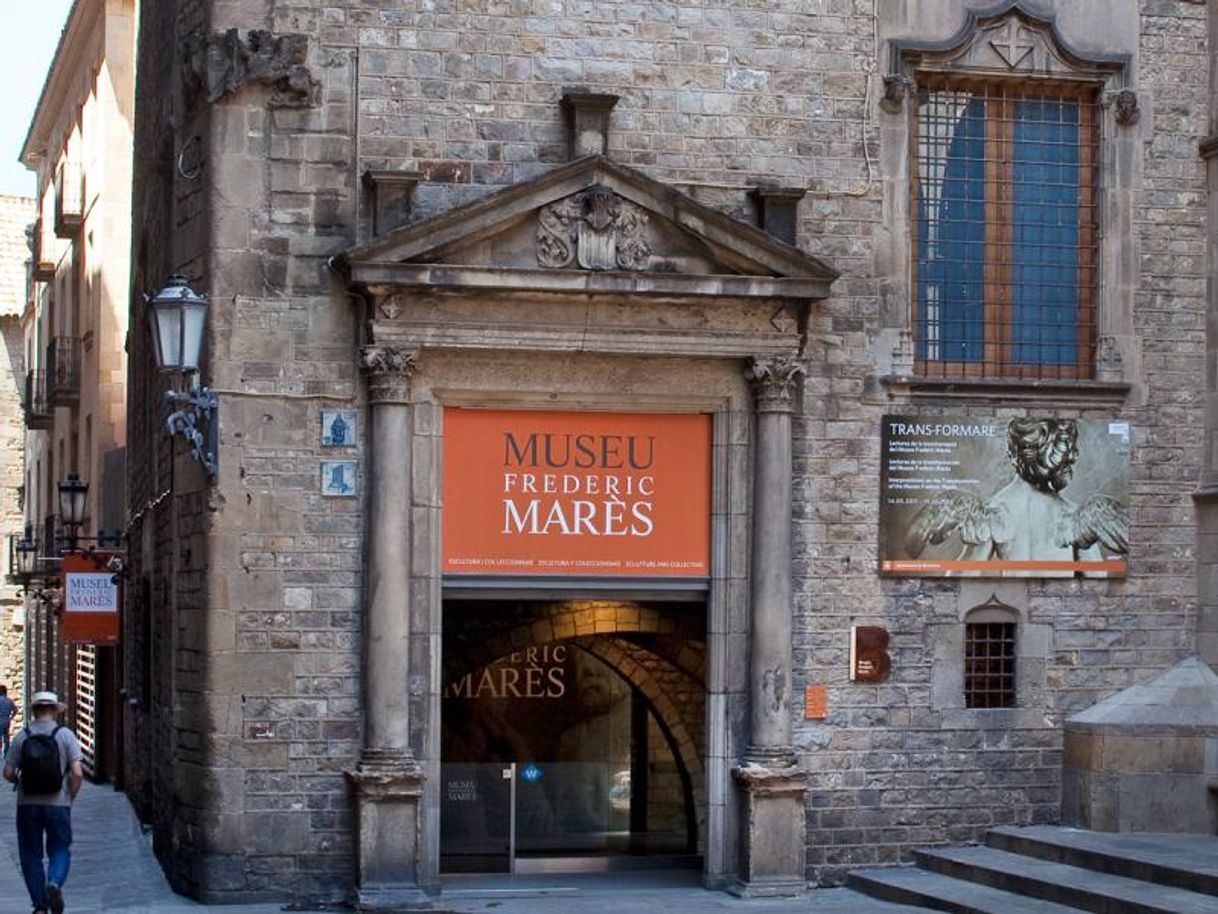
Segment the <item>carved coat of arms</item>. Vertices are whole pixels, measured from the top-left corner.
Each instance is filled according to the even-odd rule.
[[[647,216],[641,209],[625,200],[608,188],[598,185],[541,209],[537,234],[537,253],[539,266],[560,270],[577,262],[580,268],[591,270],[642,270],[647,264],[652,251],[644,236]]]

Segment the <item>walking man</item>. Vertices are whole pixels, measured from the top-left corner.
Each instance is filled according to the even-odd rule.
[[[7,685],[0,683],[0,757],[6,755],[10,744],[10,729],[12,718],[17,714],[17,707],[7,693]]]
[[[20,865],[35,914],[61,914],[64,909],[62,887],[68,874],[72,836],[70,819],[71,805],[83,782],[82,755],[79,743],[71,730],[59,724],[57,718],[66,708],[54,692],[41,691],[34,694],[30,707],[30,721],[14,736],[5,760],[3,777],[18,784],[17,830]],[[47,863],[44,870],[44,847]]]

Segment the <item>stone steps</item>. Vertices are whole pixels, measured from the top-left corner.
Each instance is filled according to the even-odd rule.
[[[1096,832],[1048,826],[994,828],[987,833],[985,843],[993,848],[1075,866],[1218,896],[1218,839],[1182,834],[1127,834]]]
[[[1218,914],[1218,838],[1201,835],[1106,834],[1050,827],[993,829],[987,836],[985,846],[951,847],[916,852],[916,867],[859,870],[849,876],[849,886],[879,899],[959,914],[1063,914],[1087,910],[1096,914]]]

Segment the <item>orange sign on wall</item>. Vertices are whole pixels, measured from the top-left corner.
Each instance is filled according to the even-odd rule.
[[[443,568],[447,574],[603,575],[704,577],[709,575],[711,460],[711,417],[707,415],[484,410],[447,407],[444,413]]]
[[[120,596],[121,588],[114,580],[114,574],[106,568],[111,553],[69,554],[64,556],[62,566],[64,581],[63,603],[61,617],[61,632],[64,643],[110,645],[119,643]]]

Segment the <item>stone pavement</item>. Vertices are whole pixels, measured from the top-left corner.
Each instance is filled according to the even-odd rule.
[[[724,893],[707,891],[696,885],[696,874],[686,870],[652,874],[500,877],[454,877],[445,879],[444,894],[435,901],[434,914],[662,914],[707,912],[749,914],[926,914],[925,909],[883,903],[846,889],[817,890],[798,900],[740,900]],[[64,890],[68,914],[155,914],[212,910],[229,914],[279,914],[280,910],[308,910],[276,904],[203,905],[175,894],[169,887],[124,794],[86,782],[73,810],[74,841],[71,871]],[[16,794],[0,783],[0,914],[24,914],[30,909],[19,870],[14,826]]]
[[[149,839],[144,836],[124,794],[86,782],[73,810],[73,848],[71,869],[64,890],[67,911],[74,914],[178,912],[206,910],[210,907],[180,897],[171,890],[152,853]],[[16,795],[5,782],[0,782],[0,914],[25,914],[31,908],[18,866],[15,829]],[[279,914],[282,906],[275,904],[223,906],[227,914]]]

